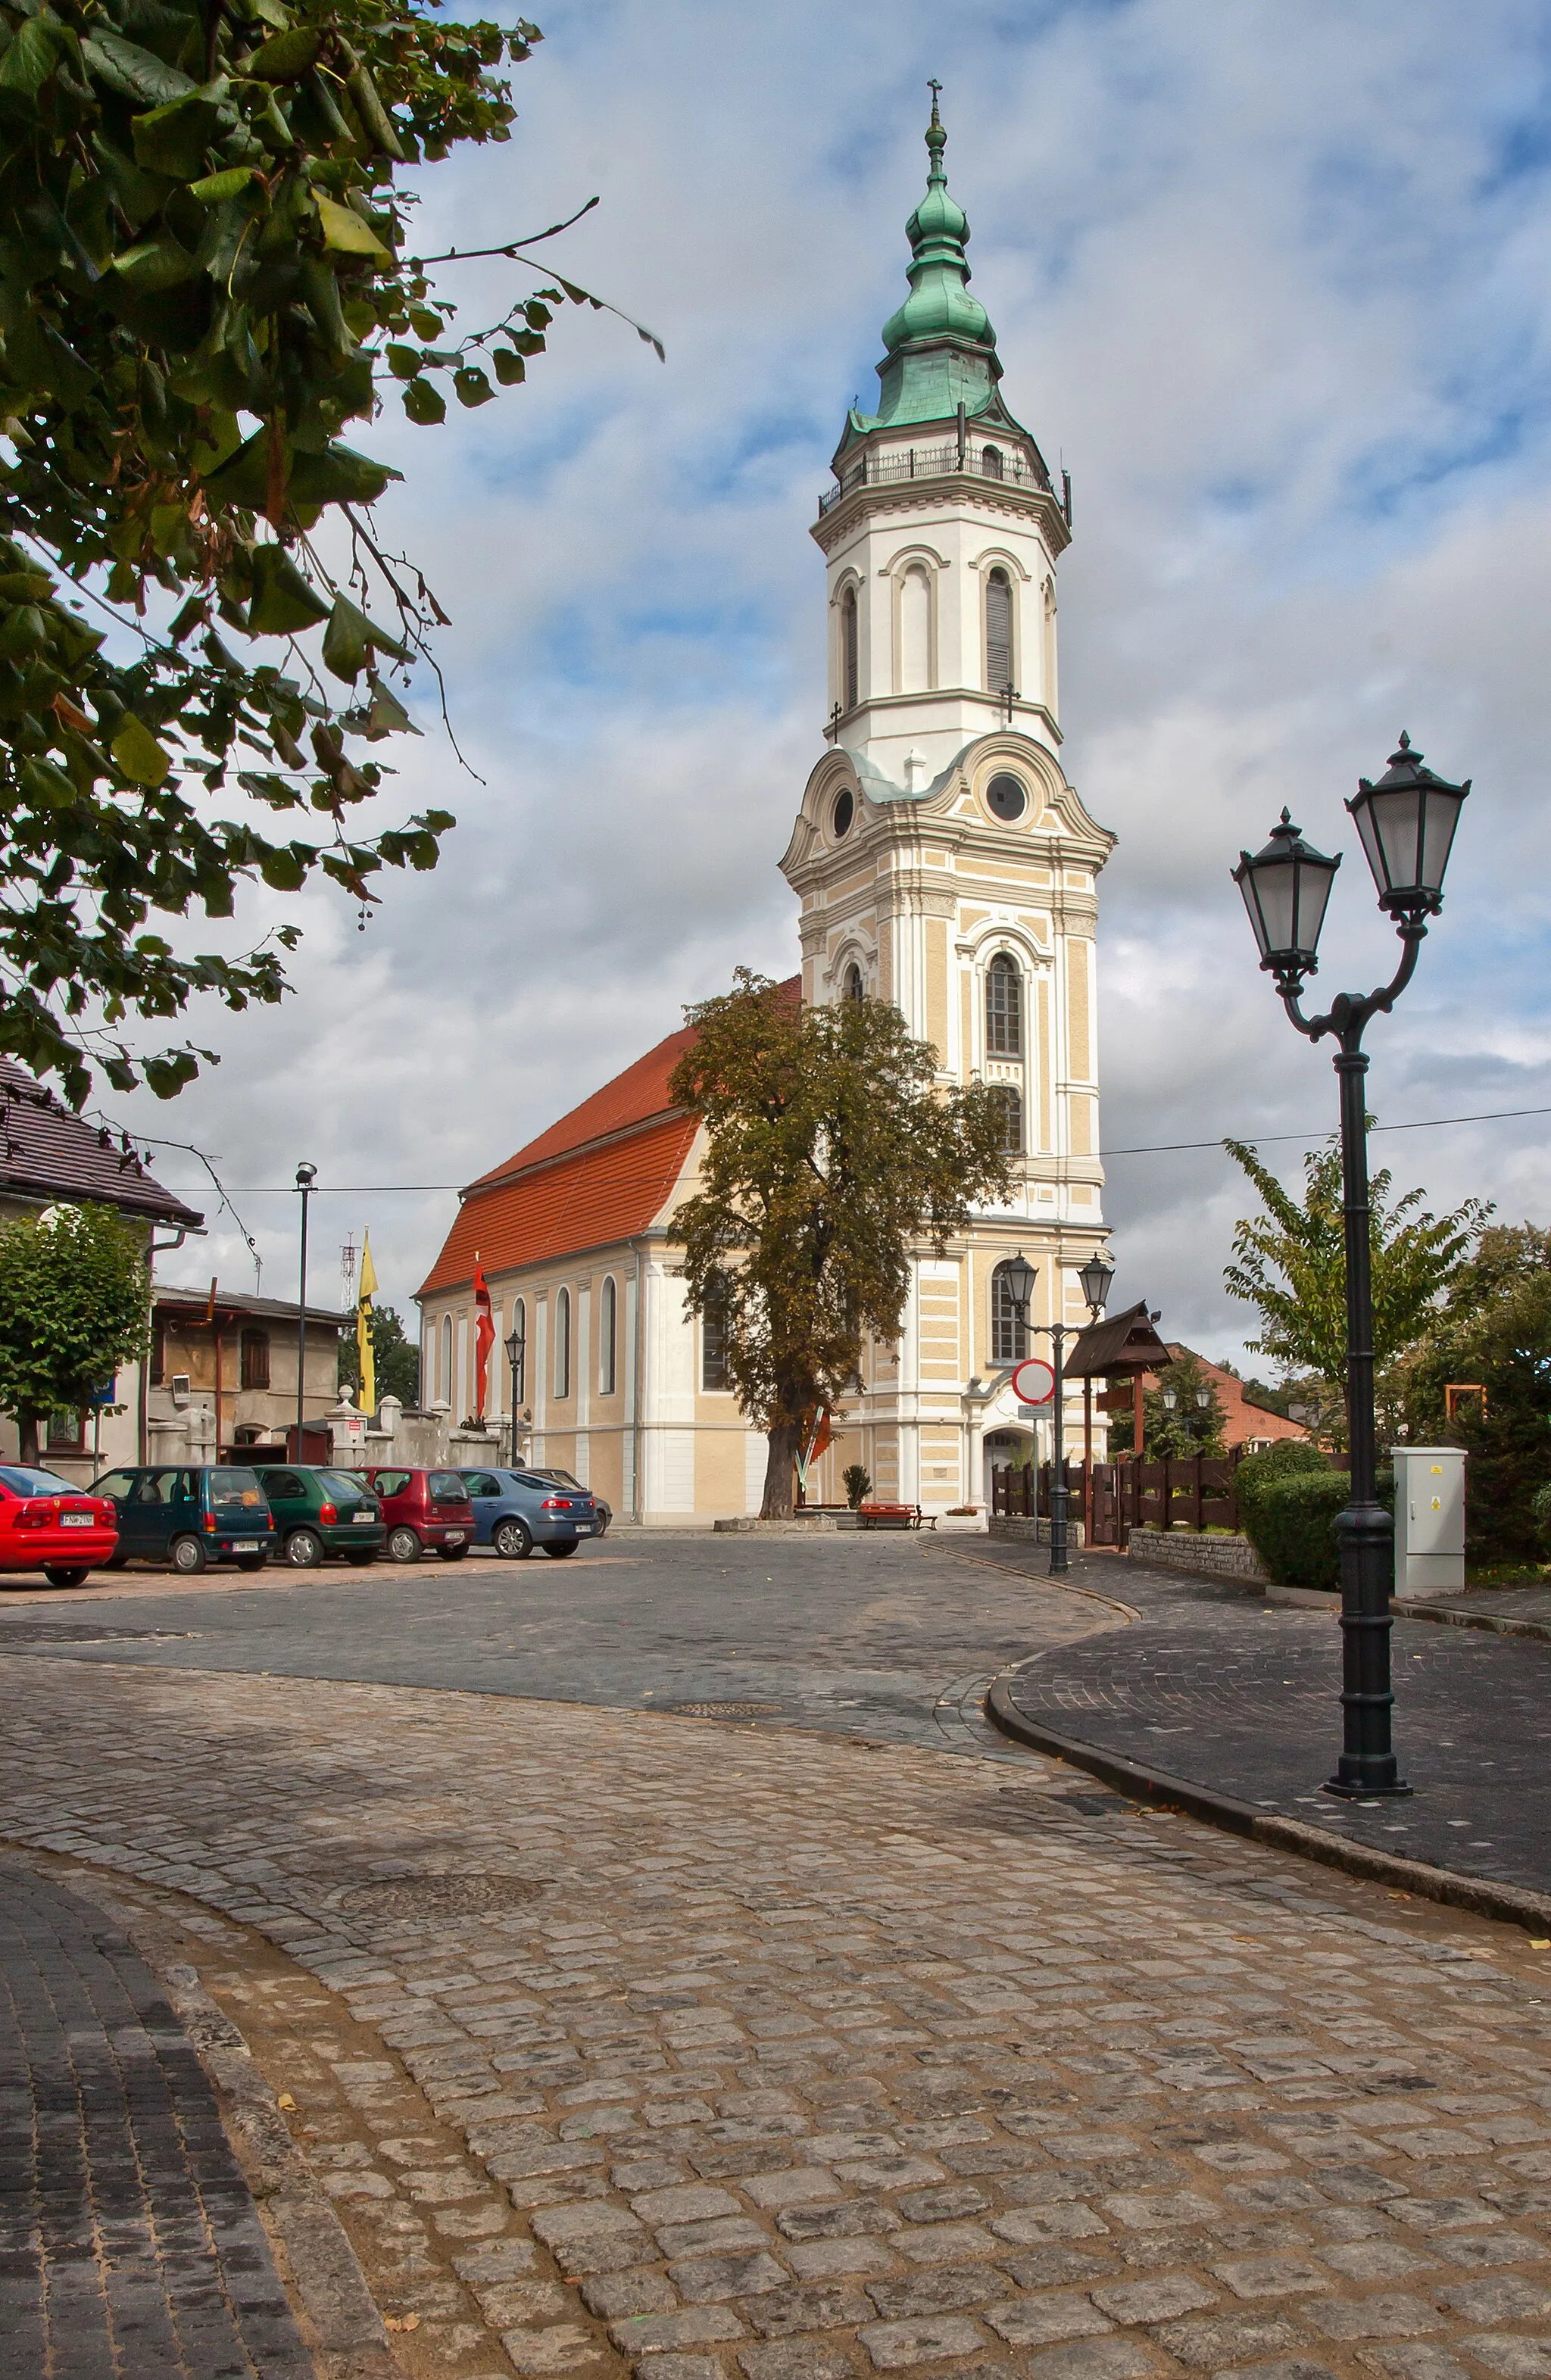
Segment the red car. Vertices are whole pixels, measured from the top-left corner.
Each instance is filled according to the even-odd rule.
[[[370,1466],[350,1475],[363,1480],[379,1499],[387,1531],[386,1549],[392,1560],[403,1563],[418,1562],[423,1551],[435,1550],[444,1561],[465,1559],[475,1540],[475,1516],[466,1483],[456,1471],[418,1467]]]
[[[61,1587],[79,1586],[91,1568],[105,1564],[115,1551],[118,1533],[116,1509],[110,1500],[81,1491],[59,1476],[41,1468],[0,1464],[0,1571],[42,1571],[51,1585]]]

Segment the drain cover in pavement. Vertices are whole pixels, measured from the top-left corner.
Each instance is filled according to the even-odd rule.
[[[781,1714],[784,1706],[779,1703],[745,1701],[704,1701],[663,1706],[673,1715],[691,1716],[704,1718],[737,1718]]]
[[[488,1914],[539,1899],[551,1880],[496,1874],[467,1875],[420,1874],[368,1881],[343,1894],[338,1905],[347,1911],[415,1920],[442,1919]]]

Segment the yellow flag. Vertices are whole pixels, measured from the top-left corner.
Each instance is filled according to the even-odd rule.
[[[368,1415],[373,1414],[376,1407],[374,1354],[370,1332],[371,1299],[378,1284],[370,1247],[370,1236],[368,1232],[363,1237],[362,1257],[358,1281],[357,1335],[361,1378],[360,1409]]]

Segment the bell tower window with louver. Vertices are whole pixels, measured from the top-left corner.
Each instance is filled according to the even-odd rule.
[[[987,577],[985,598],[986,638],[986,690],[998,695],[1005,695],[1012,686],[1012,601],[1011,579],[1006,569],[999,566],[991,570]]]

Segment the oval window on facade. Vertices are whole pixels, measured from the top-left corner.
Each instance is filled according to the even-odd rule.
[[[1010,773],[999,773],[989,782],[986,795],[987,803],[993,815],[1005,822],[1014,822],[1023,816],[1027,807],[1026,790],[1021,780]]]
[[[839,794],[834,802],[831,814],[831,832],[835,840],[842,839],[850,830],[854,819],[854,797],[851,789],[845,786]]]

